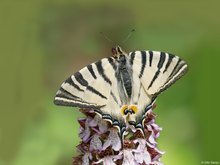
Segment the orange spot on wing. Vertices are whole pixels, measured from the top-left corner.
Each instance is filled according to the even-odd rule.
[[[123,115],[125,115],[124,112],[127,108],[128,110],[128,105],[124,105],[120,108],[122,109],[120,110]]]

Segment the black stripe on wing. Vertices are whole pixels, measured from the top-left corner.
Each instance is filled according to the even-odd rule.
[[[172,72],[168,77],[167,81],[166,82],[157,93],[154,94],[157,95],[165,90],[173,84],[179,79],[187,72],[188,68],[187,63],[186,65],[185,61],[182,60],[178,57],[179,58],[178,61],[175,66]],[[178,72],[184,67],[185,67],[179,74]]]
[[[91,86],[87,86],[87,89],[93,93],[94,93],[102,98],[107,100],[107,97],[102,94],[98,91],[92,87]]]
[[[181,68],[184,64],[183,62],[181,65],[181,61],[183,61],[179,58],[177,63],[174,68],[168,79],[171,79]]]
[[[100,61],[99,61],[95,63],[97,67],[97,69],[99,73],[103,78],[105,81],[111,85],[112,85],[112,83],[110,79],[108,78],[104,72],[104,70],[102,66],[102,62]]]
[[[141,78],[143,74],[146,64],[146,51],[141,51],[142,61],[141,72],[140,70],[139,78]]]
[[[58,105],[69,106],[73,106],[83,108],[100,108],[103,106],[100,106],[93,104],[87,102],[83,100],[79,97],[74,95],[66,90],[62,87],[60,87],[60,88],[56,95],[54,100],[54,104]]]
[[[153,53],[152,51],[149,51],[149,66],[151,66],[152,65]]]
[[[99,106],[97,105],[86,103],[73,100],[67,101],[65,101],[61,99],[55,98],[54,103],[54,104],[64,106],[69,106],[83,108],[99,109],[105,105],[99,105]]]
[[[74,83],[71,77],[71,76],[64,82],[67,83],[75,88],[79,91],[83,92],[85,90],[82,90],[79,86]]]
[[[135,52],[132,52],[130,55],[130,64],[132,67],[133,63],[135,56]]]
[[[87,68],[93,77],[94,79],[98,79],[97,78],[95,74],[91,64],[87,66]]]
[[[175,56],[172,54],[168,54],[168,60],[164,70],[163,73],[165,73],[169,67],[172,61]]]
[[[159,70],[160,69],[161,69],[165,60],[166,55],[165,54],[164,52],[161,52],[159,61],[157,66]]]
[[[115,102],[115,103],[119,105],[118,101],[117,101],[116,97],[112,92],[111,90],[110,96],[111,95]],[[121,106],[121,105],[120,104],[120,106]]]
[[[60,88],[55,97],[65,98],[66,99],[76,100],[80,100],[82,99],[76,96],[64,89],[65,88],[60,87]]]
[[[160,72],[160,70],[162,67],[164,63],[165,59],[165,57],[166,57],[164,52],[161,52],[159,61],[157,67],[158,69],[155,74],[148,87],[148,89],[152,86],[154,82],[157,78]]]
[[[104,106],[105,105],[98,105],[91,103],[87,102],[81,98],[73,94],[66,89],[65,90],[65,86],[61,86],[59,90],[57,92],[54,99],[54,104],[58,105],[67,106],[71,106],[83,108],[100,108]],[[67,81],[65,81],[65,83],[70,85],[71,87],[71,84],[67,83]],[[68,82],[69,82],[70,79],[68,79]]]
[[[101,97],[102,98],[107,100],[107,97],[105,96],[101,93],[92,87],[93,86],[88,85],[88,82],[85,80],[80,72],[76,72],[74,75],[76,80],[83,86],[87,87],[87,91],[88,90],[93,93]]]
[[[76,72],[74,75],[76,80],[83,86],[88,86],[88,82],[85,80],[80,72]]]

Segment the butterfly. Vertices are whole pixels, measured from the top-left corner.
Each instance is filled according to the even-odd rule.
[[[126,125],[132,126],[137,129],[143,130],[143,123],[146,117],[148,110],[151,109],[158,95],[173,84],[186,73],[188,67],[185,61],[184,61],[177,56],[168,53],[156,51],[134,51],[127,54],[127,53],[122,50],[120,46],[117,46],[112,49],[113,56],[101,59],[101,60],[90,64],[69,77],[68,79],[63,82],[60,88],[57,92],[53,103],[57,105],[78,107],[84,109],[92,109],[105,120],[110,122],[114,126],[118,128],[122,135],[126,132]]]

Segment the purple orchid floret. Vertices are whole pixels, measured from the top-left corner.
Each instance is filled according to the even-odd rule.
[[[157,143],[156,139],[159,137],[161,129],[155,122],[156,117],[151,108],[147,114],[145,120],[143,124],[143,130],[141,131],[137,129],[127,130],[128,134],[124,138],[120,137],[120,134],[118,129],[114,127],[108,122],[104,120],[98,115],[94,111],[86,110],[82,110],[86,117],[78,120],[80,124],[80,133],[79,135],[82,141],[77,147],[81,154],[74,158],[73,165],[94,165],[98,164],[105,165],[163,165],[160,161],[161,156],[165,153],[157,149]]]
[[[90,165],[90,159],[92,159],[91,153],[88,152],[84,154],[82,158],[82,161],[83,165]]]
[[[111,131],[110,132],[108,138],[105,142],[103,146],[103,150],[104,150],[108,147],[111,146],[114,151],[118,151],[120,150],[122,146],[121,145],[121,140],[118,134],[118,130],[113,128],[109,130]]]
[[[95,150],[101,151],[102,149],[102,142],[99,137],[99,135],[95,134],[91,140],[90,143],[90,150],[91,152]]]
[[[123,163],[121,164],[126,165],[137,165],[138,162],[136,162],[134,154],[133,155],[134,150],[130,149],[125,149],[122,151],[124,158],[123,159]]]
[[[151,157],[147,149],[147,148],[142,149],[144,150],[136,150],[134,155],[135,157],[136,162],[140,163],[138,164],[144,164],[142,163],[149,164],[151,161]]]
[[[123,155],[109,155],[107,156],[106,156],[94,163],[94,164],[98,164],[103,163],[103,165],[116,165],[116,163],[115,162],[123,157],[121,156]]]
[[[79,135],[83,142],[88,142],[89,138],[91,134],[91,133],[90,129],[88,125],[85,125],[85,128],[81,128],[80,130],[81,130]]]

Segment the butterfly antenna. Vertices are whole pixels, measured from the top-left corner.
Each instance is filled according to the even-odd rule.
[[[136,29],[132,29],[127,36],[122,42],[123,43],[125,43],[130,37],[135,30]]]
[[[105,39],[114,44],[114,42],[102,32],[99,33],[105,38]]]

